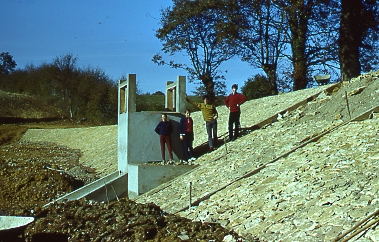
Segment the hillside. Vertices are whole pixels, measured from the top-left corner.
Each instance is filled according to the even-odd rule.
[[[361,236],[359,241],[375,241],[379,239],[376,216],[371,216],[377,209],[379,201],[376,195],[379,191],[379,179],[377,174],[379,149],[378,145],[379,116],[377,112],[379,85],[379,72],[362,75],[348,83],[332,85],[249,101],[242,106],[241,126],[244,130],[244,136],[198,158],[196,162],[200,166],[192,171],[137,198],[138,203],[154,203],[166,212],[179,215],[190,220],[221,224],[226,229],[232,229],[251,241],[257,238],[263,241],[331,241],[349,230],[358,231],[360,227],[354,228],[360,221],[367,219],[362,225],[371,223]],[[95,169],[97,174],[105,174],[117,169],[117,126],[105,126],[96,128],[58,129],[38,129],[28,130],[21,140],[35,142],[50,141],[80,150],[82,154],[79,159],[80,163]],[[206,140],[205,130],[200,112],[195,112],[191,115],[195,121],[196,140],[195,145],[203,144]],[[228,111],[225,107],[219,106],[219,134],[222,138],[226,132]],[[188,210],[189,190],[188,182],[192,182],[192,196],[193,206]],[[114,154],[98,151],[107,149]],[[355,119],[368,111],[367,115]]]
[[[0,111],[1,124],[10,119],[9,123],[13,120],[19,120],[23,119],[30,120],[39,120],[37,119],[45,120],[61,118],[60,112],[47,103],[41,102],[38,98],[28,95],[11,93],[5,92],[0,90],[0,104],[1,102]]]

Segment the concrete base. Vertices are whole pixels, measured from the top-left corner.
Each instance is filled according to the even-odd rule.
[[[65,200],[76,200],[80,199],[84,197],[89,200],[92,200],[100,202],[103,201],[110,201],[127,196],[128,178],[128,174],[122,174],[118,171],[115,172],[78,189],[59,198],[55,202],[61,202]],[[50,205],[49,203],[44,206]]]
[[[197,165],[177,165],[143,164],[129,164],[128,171],[128,198],[132,199],[157,187],[162,184],[167,182],[195,168]]]

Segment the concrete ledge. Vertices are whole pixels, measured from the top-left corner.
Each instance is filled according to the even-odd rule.
[[[197,167],[196,165],[171,165],[149,164],[129,164],[128,169],[128,198],[132,199],[157,187]]]
[[[84,197],[89,200],[102,201],[111,201],[118,198],[127,196],[128,178],[128,174],[122,174],[118,171],[95,181],[74,191],[63,196],[53,202],[61,202],[65,200],[76,200],[80,199]],[[50,205],[49,203],[44,206]]]

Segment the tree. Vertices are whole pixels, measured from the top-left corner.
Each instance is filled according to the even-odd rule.
[[[333,36],[328,36],[328,33],[333,33],[333,24],[334,26],[333,16],[335,15],[329,13],[336,8],[332,4],[333,0],[309,0],[305,1],[291,0],[277,0],[276,3],[285,11],[289,29],[289,35],[291,50],[291,54],[289,58],[293,66],[293,90],[305,89],[311,79],[309,76],[310,71],[309,66],[324,64],[329,61],[333,61],[337,58],[333,56],[333,47],[335,44],[333,41]]]
[[[349,0],[342,0],[341,5],[342,9],[340,19],[341,19],[340,24],[339,50],[339,54],[341,70],[341,74],[342,80],[349,80],[354,77],[358,76],[360,74],[359,47],[362,42],[363,33],[362,31],[362,27],[360,23],[362,6],[362,0],[347,1]]]
[[[378,5],[377,0],[356,0],[352,1],[346,0],[342,0],[341,3],[340,28],[339,33],[340,33],[339,42],[339,53],[341,76],[343,80],[349,80],[354,77],[357,77],[361,72],[361,61],[360,48],[369,49],[370,45],[366,46],[362,45],[365,41],[367,44],[370,40],[377,38],[377,34],[375,33],[378,29]],[[375,41],[371,47],[375,46]]]
[[[284,1],[283,8],[286,12],[290,31],[291,34],[290,41],[292,53],[293,69],[293,76],[294,82],[293,89],[296,90],[305,89],[307,84],[307,60],[305,56],[307,35],[308,29],[308,23],[311,16],[311,12],[314,2],[313,0],[309,0],[306,4],[304,1],[290,0],[288,1]]]
[[[267,96],[272,95],[272,91],[269,83],[269,79],[265,76],[260,74],[256,74],[253,78],[249,78],[244,84],[241,89],[241,92],[246,96],[248,100],[260,98]]]
[[[76,62],[77,58],[74,58],[72,54],[70,53],[60,57],[56,57],[54,60],[54,64],[55,70],[53,74],[57,85],[55,89],[56,92],[61,99],[62,104],[68,106],[69,115],[72,120],[74,113],[74,105],[75,99],[78,95],[77,88],[78,88],[77,81],[77,77],[79,73],[76,67]]]
[[[214,80],[214,93],[216,97],[221,96],[223,97],[226,96],[226,85],[224,81],[216,80]],[[202,96],[201,97],[207,94],[209,94],[208,93],[204,85],[200,85],[195,88],[195,91],[193,91],[193,95],[194,94],[198,96]]]
[[[238,1],[230,1],[216,0],[212,1],[192,0],[173,0],[173,6],[161,11],[161,26],[156,33],[156,37],[163,42],[163,52],[172,55],[179,52],[185,52],[189,57],[192,66],[181,63],[177,63],[173,61],[165,62],[160,54],[156,54],[153,58],[154,62],[160,65],[167,64],[174,68],[183,68],[189,73],[190,81],[196,80],[200,80],[204,86],[207,93],[214,98],[214,80],[222,79],[224,78],[218,69],[220,64],[232,58],[235,54],[235,50],[230,47],[230,38],[225,38],[225,36],[235,32],[236,23],[240,14],[229,15],[232,11],[238,11],[237,4]],[[230,21],[230,16],[236,17]]]
[[[287,42],[285,33],[286,29],[286,21],[283,10],[269,0],[255,0],[247,3],[243,8],[244,12],[249,24],[249,28],[245,28],[239,36],[240,48],[239,54],[243,60],[254,66],[262,69],[268,77],[268,87],[271,91],[271,94],[278,94],[277,81],[277,71],[279,58],[283,56],[286,49]]]
[[[11,73],[15,68],[17,65],[15,61],[13,60],[13,56],[10,55],[9,52],[2,52],[0,55],[0,74],[3,75]]]
[[[161,91],[157,91],[152,94],[153,95],[164,95],[162,96],[166,95]]]
[[[18,69],[9,74],[7,77],[8,82],[4,89],[10,92],[23,93],[35,96],[59,109],[64,117],[68,116],[74,121],[86,120],[103,124],[113,124],[117,123],[117,116],[118,88],[116,83],[108,78],[103,71],[98,68],[94,69],[89,67],[84,70],[80,69],[75,66],[76,60],[71,53],[66,55],[55,58],[53,63],[45,63],[39,66],[35,66],[32,64],[28,65],[23,69]]]

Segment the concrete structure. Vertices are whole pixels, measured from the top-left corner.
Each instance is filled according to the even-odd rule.
[[[155,127],[161,120],[161,116],[164,112],[173,126],[173,131],[171,138],[174,159],[176,161],[185,159],[182,143],[179,138],[179,123],[185,111],[186,78],[182,76],[178,76],[177,82],[166,82],[166,96],[165,105],[166,109],[161,112],[136,112],[136,74],[129,74],[127,80],[120,80],[118,96],[119,100],[118,108],[119,112],[118,117],[118,167],[120,174],[124,174],[128,173],[128,194],[131,199],[167,181],[170,179],[188,171],[192,166],[181,165],[174,168],[170,165],[151,165],[151,163],[156,163],[162,160],[159,140],[159,136],[154,131]],[[169,159],[167,147],[166,149],[166,159]]]
[[[129,74],[127,80],[119,80],[118,103],[118,171],[115,172],[59,198],[55,202],[60,202],[66,200],[75,200],[83,198],[98,201],[109,201],[124,197],[134,198],[190,170],[197,166],[189,165],[163,165],[161,162],[161,154],[159,141],[159,137],[154,130],[156,126],[161,120],[161,115],[165,112],[173,126],[173,132],[171,136],[171,140],[174,158],[177,162],[185,158],[182,143],[179,138],[179,122],[185,111],[186,78],[182,76],[177,77],[177,82],[170,81],[166,83],[166,96],[165,105],[166,109],[161,112],[136,112],[136,74]],[[166,157],[169,158],[167,148],[166,149]]]

